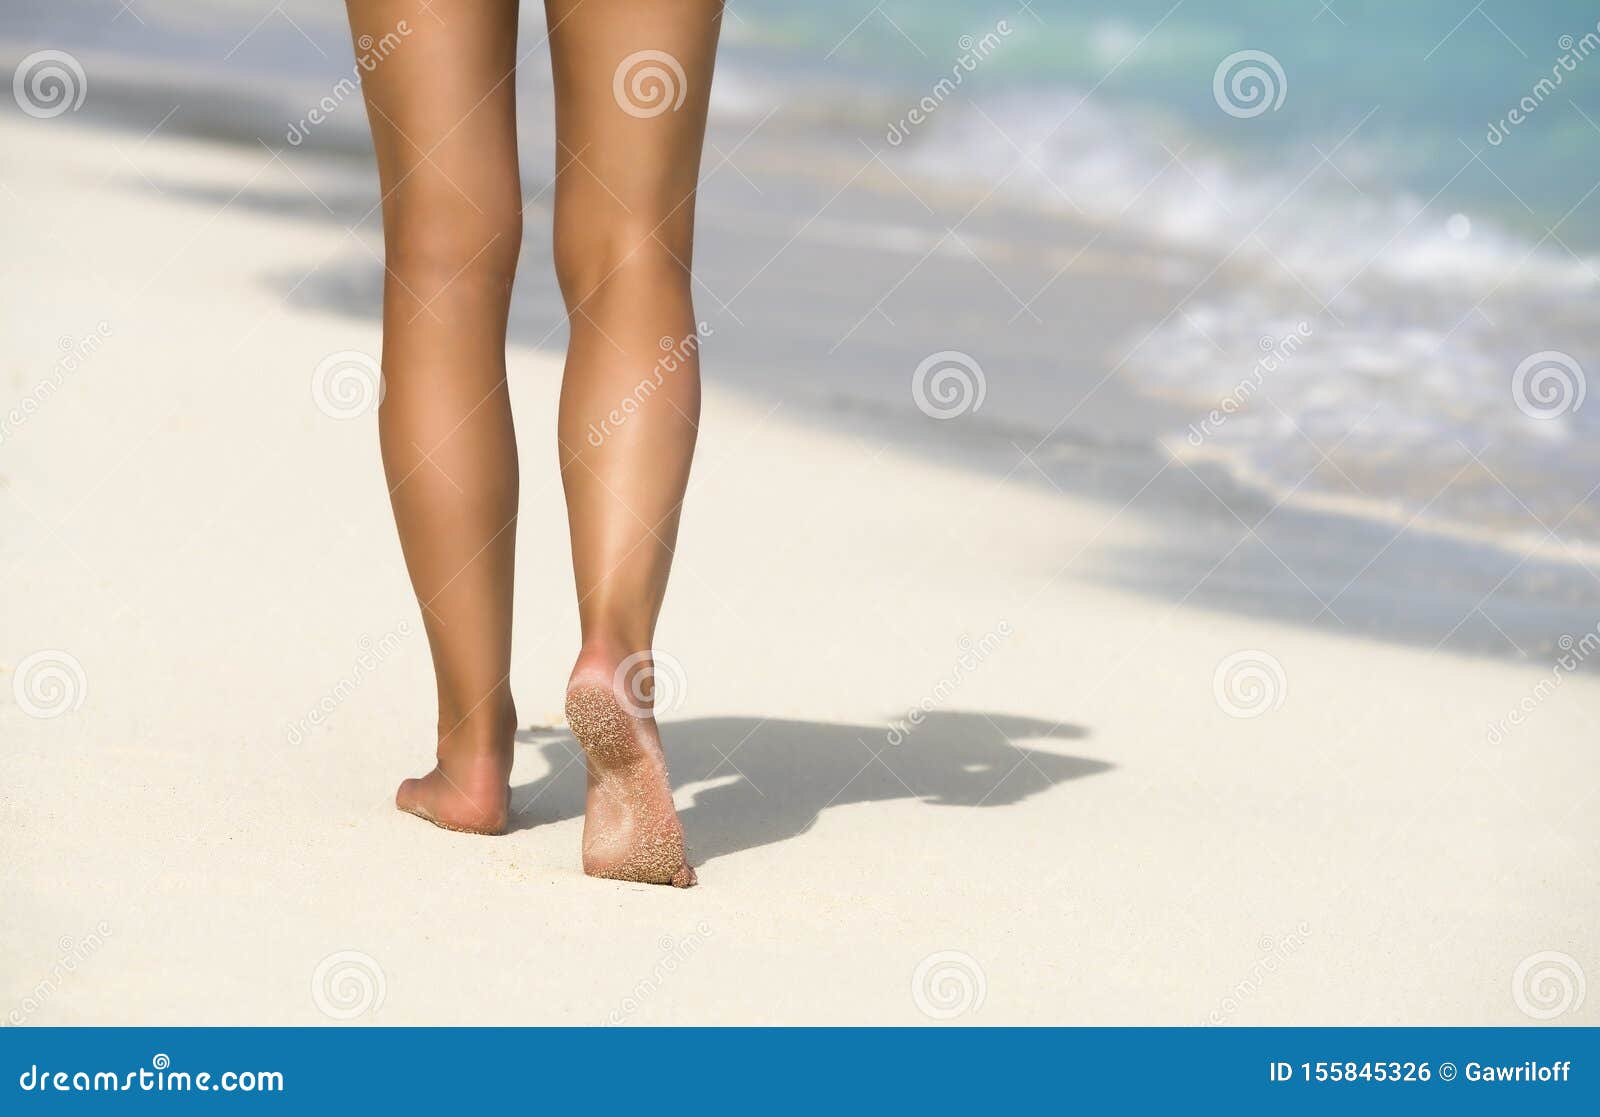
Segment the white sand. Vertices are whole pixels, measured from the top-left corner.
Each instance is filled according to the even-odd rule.
[[[1513,975],[1528,956],[1558,950],[1598,978],[1595,790],[1596,682],[1569,679],[1498,747],[1484,730],[1532,692],[1551,665],[1466,659],[1269,623],[1104,588],[1086,570],[1159,532],[1143,515],[942,467],[811,427],[767,403],[713,390],[661,646],[684,666],[687,696],[664,727],[703,886],[686,893],[592,881],[578,872],[580,774],[558,734],[519,745],[516,801],[532,826],[496,840],[448,834],[392,810],[393,785],[429,766],[433,709],[428,664],[384,497],[372,416],[339,423],[312,405],[311,370],[337,350],[379,351],[377,323],[290,308],[284,294],[312,269],[365,251],[339,227],[223,204],[238,191],[304,189],[265,153],[92,132],[70,122],[8,119],[0,128],[5,203],[4,398],[27,396],[73,339],[106,322],[110,337],[0,447],[0,854],[0,1011],[32,1023],[322,1023],[312,975],[336,951],[361,951],[381,971],[384,996],[360,1023],[599,1023],[615,1010],[631,1022],[924,1022],[912,975],[935,952],[959,951],[943,986],[964,1022],[1163,1023],[1532,1023],[1513,997]],[[524,723],[555,722],[577,632],[552,436],[559,363],[551,354],[515,351],[512,378],[524,456],[515,686]],[[1288,679],[1282,707],[1250,720],[1226,715],[1212,692],[1218,661],[1245,648],[1270,652]],[[81,708],[48,720],[25,715],[13,694],[13,672],[41,648],[69,651],[88,681]],[[938,693],[930,723],[891,747],[885,719]],[[326,725],[293,744],[284,729],[337,689],[342,695]],[[413,627],[370,674],[356,667],[362,643]],[[976,640],[1010,626],[970,673],[957,667],[961,637]],[[1594,990],[1559,1023],[1600,1023]]]

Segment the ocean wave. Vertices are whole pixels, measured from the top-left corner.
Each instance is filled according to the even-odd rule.
[[[1383,186],[1381,146],[1363,144],[1357,127],[1352,134],[1294,148],[1246,156],[1197,139],[1191,128],[1132,108],[1108,107],[1080,90],[1014,90],[965,105],[947,105],[907,149],[908,161],[919,174],[983,184],[1095,222],[1116,222],[1180,248],[1218,250],[1240,260],[1287,267],[1325,298],[1333,298],[1369,272],[1382,279],[1454,289],[1492,284],[1546,291],[1591,291],[1600,280],[1600,257],[1576,256],[1553,244],[1541,245],[1505,231],[1490,218],[1439,210],[1432,200]],[[1451,169],[1440,167],[1441,186]],[[1473,161],[1463,148],[1461,165]]]
[[[1307,158],[1286,153],[1265,169],[1076,94],[1044,94],[1011,93],[973,106],[947,105],[902,155],[909,171],[1023,199],[1065,218],[1115,230],[1199,259],[1202,278],[1150,330],[1131,337],[1118,372],[1145,392],[1192,408],[1197,422],[1167,439],[1180,452],[1209,454],[1232,463],[1239,478],[1283,494],[1359,503],[1499,533],[1600,541],[1600,514],[1590,488],[1600,476],[1600,408],[1582,406],[1600,332],[1583,309],[1600,280],[1600,265],[1548,239],[1541,244],[1476,218],[1385,187],[1368,166],[1379,157],[1353,140],[1337,154],[1327,144]],[[1263,374],[1261,355],[1304,324],[1312,330],[1302,346]],[[1546,367],[1538,382],[1523,367],[1542,358]],[[1203,420],[1226,405],[1225,420],[1206,430]],[[1549,398],[1531,398],[1536,382]]]

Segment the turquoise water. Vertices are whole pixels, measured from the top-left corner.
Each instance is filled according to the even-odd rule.
[[[909,109],[931,97],[924,120],[863,138],[907,171],[1038,204],[1052,216],[1145,238],[1193,261],[1198,284],[1174,305],[1151,298],[1152,333],[1135,332],[1101,359],[1142,391],[1203,414],[1232,394],[1260,352],[1305,325],[1313,338],[1272,375],[1261,399],[1205,440],[1270,489],[1368,502],[1373,496],[1412,513],[1515,534],[1560,525],[1563,534],[1600,543],[1600,409],[1583,401],[1600,357],[1600,326],[1592,312],[1600,274],[1600,7],[1588,2],[1309,0],[1057,0],[949,2],[741,0],[729,42],[794,60],[796,89],[808,69],[871,87],[864,119],[884,95]],[[1253,51],[1258,84],[1233,85],[1226,58]],[[937,92],[965,58],[957,88]]]
[[[830,65],[898,75],[912,88],[948,71],[962,35],[982,35],[1004,19],[1014,32],[968,79],[978,95],[1094,89],[1093,102],[1157,121],[1250,165],[1273,161],[1277,152],[1314,143],[1326,152],[1365,119],[1336,162],[1364,190],[1412,191],[1428,198],[1444,187],[1439,203],[1454,210],[1487,212],[1506,227],[1539,236],[1578,203],[1600,172],[1600,59],[1588,58],[1564,75],[1564,83],[1497,147],[1488,143],[1489,124],[1503,119],[1600,20],[1600,5],[1578,0],[1489,0],[1474,11],[1475,0],[1331,0],[1130,0],[1032,0],[1027,7],[1005,1],[892,0],[875,13],[871,0],[740,0],[731,32],[782,46],[807,59],[831,52]],[[1219,112],[1212,96],[1212,77],[1221,58],[1245,49],[1266,51],[1281,63],[1288,89],[1282,108],[1244,121]],[[1562,225],[1563,240],[1580,250],[1600,248],[1600,206],[1593,197]],[[1479,168],[1445,184],[1470,156],[1464,144],[1484,152],[1493,174]]]

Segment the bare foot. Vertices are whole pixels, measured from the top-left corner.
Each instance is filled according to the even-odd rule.
[[[492,734],[487,735],[462,725],[439,742],[436,767],[424,777],[404,780],[396,792],[395,807],[449,830],[497,836],[506,830],[509,812],[509,785],[516,719],[513,711]]]
[[[610,673],[580,667],[569,684],[565,712],[572,732],[586,752],[589,779],[583,838],[583,869],[590,876],[687,888],[696,883],[696,874],[686,861],[683,831],[673,803],[668,775],[654,719],[631,711],[618,699]]]

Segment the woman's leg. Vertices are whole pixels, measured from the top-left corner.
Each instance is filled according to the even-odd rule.
[[[694,446],[699,408],[698,342],[689,277],[696,189],[721,11],[721,0],[546,0],[556,96],[558,164],[555,198],[555,249],[558,279],[569,311],[571,333],[559,415],[561,467],[569,516],[583,646],[569,684],[568,719],[589,756],[590,788],[584,839],[584,869],[594,875],[685,885],[692,882],[648,697],[649,655],[666,585]]]
[[[362,77],[381,181],[387,270],[383,307],[383,369],[387,391],[379,415],[380,443],[402,548],[429,640],[438,689],[437,767],[425,777],[401,784],[396,806],[450,828],[499,833],[506,823],[515,716],[509,686],[513,570],[518,484],[516,447],[505,380],[504,345],[511,287],[521,240],[521,201],[513,91],[518,6],[510,0],[347,0],[356,48],[408,27],[391,52]]]

